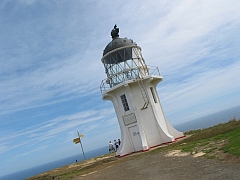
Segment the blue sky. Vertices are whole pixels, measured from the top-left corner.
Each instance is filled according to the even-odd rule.
[[[107,101],[102,101],[99,87],[102,79],[106,78],[101,60],[103,49],[111,40],[110,32],[116,23],[120,29],[120,37],[127,37],[133,39],[142,48],[142,52],[147,64],[159,67],[160,72],[164,79],[157,87],[164,111],[168,119],[173,125],[232,107],[240,105],[240,83],[239,79],[240,63],[240,1],[236,0],[225,1],[221,0],[201,1],[194,0],[164,1],[149,1],[142,3],[138,1],[105,1],[45,0],[1,0],[0,6],[0,149],[1,175],[28,168],[80,153],[78,145],[73,144],[72,140],[77,136],[77,131],[86,136],[82,139],[85,151],[89,151],[100,147],[107,146],[109,140],[113,140],[120,137],[119,127],[112,104]]]

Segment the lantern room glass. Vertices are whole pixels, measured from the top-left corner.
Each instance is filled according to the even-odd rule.
[[[116,86],[117,85],[125,81],[140,78],[145,76],[148,75],[148,70],[144,60],[142,57],[140,47],[136,46],[134,47],[126,47],[120,48],[111,52],[105,56],[104,56],[102,60],[105,68],[105,72],[107,76],[107,78],[106,83],[110,85],[110,87]]]

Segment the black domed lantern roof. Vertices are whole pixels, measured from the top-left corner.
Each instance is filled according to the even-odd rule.
[[[111,32],[112,40],[105,48],[103,52],[103,56],[104,56],[102,60],[105,62],[103,63],[112,64],[113,64],[125,61],[132,57],[132,50],[131,50],[133,46],[137,46],[137,44],[133,42],[133,40],[125,38],[119,38],[119,28],[115,25],[113,30]],[[124,52],[124,59],[121,55],[122,53],[122,56]],[[127,51],[127,55],[126,53]]]
[[[113,30],[111,32],[112,40],[105,48],[103,54],[103,56],[101,60],[104,66],[106,75],[107,75],[107,79],[103,81],[101,86],[101,90],[106,88],[105,85],[106,83],[111,88],[120,84],[126,81],[129,81],[138,79],[149,75],[148,69],[147,65],[146,65],[141,53],[141,47],[138,46],[133,40],[125,38],[120,38],[119,35],[119,28],[115,25]]]

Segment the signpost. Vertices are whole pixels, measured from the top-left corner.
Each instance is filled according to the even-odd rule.
[[[78,134],[78,138],[73,139],[73,142],[76,144],[80,143],[82,151],[84,158],[84,160],[86,160],[83,148],[81,141],[81,138],[85,136],[83,134],[79,134],[78,130],[77,132]]]

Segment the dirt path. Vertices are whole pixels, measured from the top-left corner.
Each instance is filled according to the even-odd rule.
[[[98,179],[105,180],[111,179],[118,180],[128,179],[135,180],[153,180],[157,179],[166,180],[186,179],[203,180],[207,179],[228,180],[240,180],[240,162],[222,162],[217,160],[211,159],[207,159],[203,157],[194,157],[190,155],[179,153],[168,153],[168,154],[164,153],[160,153],[143,156],[137,158],[124,161],[117,163],[110,163],[102,169],[94,171],[88,174],[83,175],[75,178],[75,180],[100,180]]]

